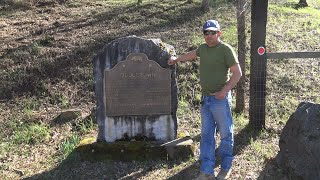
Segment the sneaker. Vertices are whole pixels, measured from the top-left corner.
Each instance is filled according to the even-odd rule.
[[[221,169],[217,176],[217,180],[224,180],[228,179],[231,173],[231,169],[227,170],[228,171]]]
[[[215,176],[214,175],[206,174],[202,172],[200,172],[199,176],[194,180],[215,180]]]

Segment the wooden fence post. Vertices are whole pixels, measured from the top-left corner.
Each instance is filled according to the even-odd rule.
[[[266,84],[266,70],[267,58],[265,50],[266,27],[267,19],[268,0],[252,0],[251,19],[251,51],[250,74],[250,100],[249,104],[250,108],[249,112],[250,120],[249,124],[256,129],[260,129],[265,128],[265,108]]]

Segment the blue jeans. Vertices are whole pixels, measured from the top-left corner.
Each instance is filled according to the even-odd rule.
[[[216,141],[215,139],[217,127],[220,133],[221,141],[218,154],[221,158],[221,169],[226,170],[230,169],[234,158],[233,153],[234,139],[232,114],[231,113],[231,107],[232,99],[230,91],[224,99],[220,100],[215,98],[214,96],[203,96],[203,99],[201,109],[202,127],[201,131],[200,154],[200,158],[201,162],[200,171],[206,174],[214,174],[215,158],[215,149]]]

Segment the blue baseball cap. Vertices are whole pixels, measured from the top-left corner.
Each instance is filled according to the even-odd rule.
[[[219,21],[213,20],[209,20],[205,22],[203,26],[203,29],[201,30],[206,31],[210,30],[213,31],[220,31],[220,26],[218,22]]]

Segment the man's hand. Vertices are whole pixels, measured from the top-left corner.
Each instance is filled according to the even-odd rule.
[[[211,95],[215,96],[216,99],[220,99],[220,100],[225,98],[225,97],[227,94],[227,92],[226,92],[222,90],[211,94]]]
[[[171,56],[168,61],[168,65],[172,65],[176,64],[177,61],[175,60],[178,59],[174,56]]]
[[[215,93],[210,94],[214,96],[218,99],[222,99],[225,98],[226,94],[234,87],[239,80],[242,75],[241,69],[239,65],[240,64],[234,64],[234,65],[230,67],[230,71],[232,74],[229,81],[227,83],[223,88],[222,90]]]
[[[195,49],[194,51],[191,51],[185,54],[178,57],[178,58],[174,56],[171,56],[168,61],[168,65],[173,65],[177,63],[178,62],[183,62],[193,60],[195,60],[197,56],[196,53]]]

